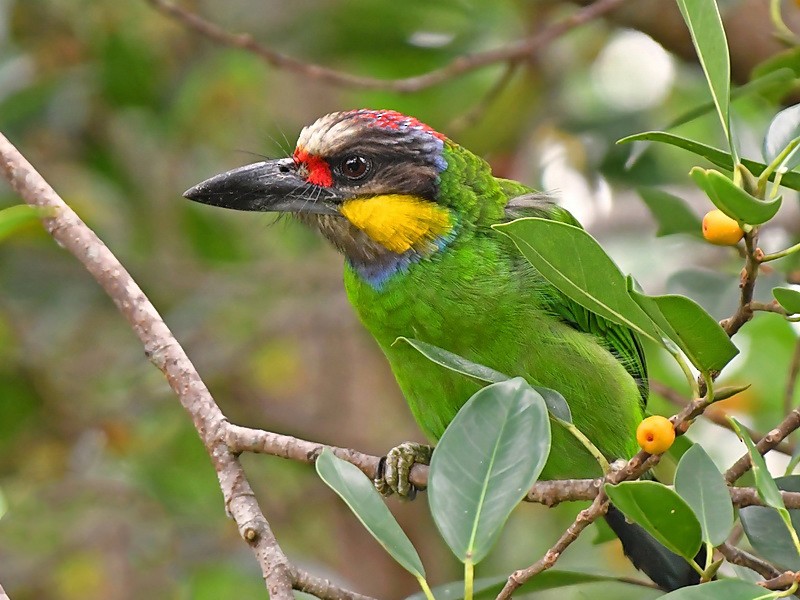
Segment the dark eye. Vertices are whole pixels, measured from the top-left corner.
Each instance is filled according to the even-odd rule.
[[[368,174],[371,169],[372,164],[370,160],[364,157],[357,155],[353,155],[345,158],[342,162],[340,167],[342,175],[349,179],[354,181],[362,179]]]

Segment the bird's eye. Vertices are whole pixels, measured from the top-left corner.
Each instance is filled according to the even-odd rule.
[[[362,179],[368,174],[371,168],[372,164],[370,160],[362,156],[356,155],[346,157],[342,162],[340,168],[342,174],[348,179],[355,181]]]

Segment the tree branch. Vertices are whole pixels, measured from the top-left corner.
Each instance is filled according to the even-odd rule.
[[[678,391],[656,380],[650,380],[650,385],[651,391],[656,393],[676,406],[683,407],[689,404],[690,400],[685,397]],[[703,412],[703,417],[713,423],[730,431],[735,432],[728,418],[728,414],[720,408],[715,406],[712,410],[707,410]],[[795,446],[788,442],[782,440],[774,449],[790,456],[794,453]],[[744,431],[746,432],[754,443],[758,442],[764,435],[745,426],[742,426]]]
[[[145,353],[152,363],[160,369],[191,419],[210,457],[218,478],[226,509],[235,521],[240,534],[252,550],[261,569],[270,597],[274,600],[293,600],[293,587],[302,584],[331,592],[330,599],[363,598],[341,590],[296,570],[281,549],[255,498],[253,491],[236,456],[226,445],[225,434],[228,423],[189,359],[156,310],[127,271],[100,239],[89,229],[6,138],[0,133],[0,172],[24,201],[30,205],[43,208],[42,224],[53,238],[78,259],[112,299],[144,346]]]
[[[800,426],[800,409],[795,408],[787,416],[776,428],[772,430],[757,442],[756,448],[762,455],[773,449],[786,437]],[[733,484],[737,480],[752,467],[752,465],[749,453],[745,453],[725,472],[725,478],[728,484]]]
[[[781,572],[765,561],[742,550],[726,542],[721,545],[717,548],[726,559],[733,564],[746,567],[758,573],[767,580],[779,576]]]
[[[247,51],[257,56],[273,67],[289,71],[306,78],[341,87],[388,90],[400,93],[411,93],[435,86],[454,78],[491,65],[502,63],[512,64],[529,59],[566,33],[620,6],[626,0],[597,0],[592,4],[577,11],[570,16],[548,27],[538,34],[493,50],[460,56],[444,66],[421,75],[399,79],[383,79],[356,75],[298,59],[273,50],[257,42],[248,34],[235,34],[168,0],[145,0],[156,10],[196,32],[219,44]]]

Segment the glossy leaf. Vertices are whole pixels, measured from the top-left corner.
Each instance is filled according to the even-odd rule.
[[[663,332],[670,339],[683,351],[694,365],[702,372],[719,371],[738,354],[738,350],[716,320],[694,301],[684,296],[675,295],[649,296],[636,291],[629,280],[629,293],[634,300]]]
[[[787,146],[791,142],[800,135],[800,103],[781,111],[775,116],[769,126],[763,142],[763,156],[767,164],[772,163]],[[796,147],[781,163],[779,170],[791,170],[800,164],[800,148]]]
[[[370,480],[354,465],[335,456],[327,447],[316,460],[316,470],[321,479],[338,494],[370,533],[402,567],[418,578],[424,578],[424,569],[418,554],[409,539],[404,533]]]
[[[783,519],[776,509],[767,507],[751,506],[739,509],[739,516],[748,539],[757,553],[766,559],[785,569],[800,570],[800,556]],[[779,489],[792,492],[800,492],[800,476],[777,477],[775,482]],[[800,529],[800,509],[788,511],[794,530]]]
[[[470,559],[476,564],[483,559],[496,541],[507,518],[541,473],[550,451],[550,422],[543,398],[520,377],[485,387],[468,400],[445,431],[433,455],[430,468],[428,494],[431,512],[438,529],[453,552],[462,562]]]
[[[790,314],[796,314],[800,313],[800,291],[789,288],[783,288],[779,287],[772,290],[773,295],[776,301]]]
[[[774,593],[754,583],[733,579],[726,579],[695,586],[688,586],[669,593],[661,597],[661,600],[766,600],[774,597]]]
[[[400,337],[394,342],[404,342],[411,346],[433,362],[450,370],[487,383],[496,383],[508,380],[510,377],[491,368],[470,361],[458,355],[433,345],[412,338]]]
[[[22,204],[8,207],[4,209],[0,210],[0,241],[12,234],[27,224],[38,220],[40,212],[37,208],[27,205]]]
[[[547,570],[530,579],[515,592],[515,596],[538,591],[542,591],[584,584],[597,583],[613,583],[630,584],[630,582],[613,576],[586,573],[575,571]],[[474,600],[494,599],[508,580],[506,576],[499,577],[481,578],[474,580]],[[464,596],[464,581],[455,581],[432,588],[433,595],[438,600],[461,600]],[[426,600],[424,593],[420,592],[407,597],[405,600]]]
[[[791,89],[796,79],[794,71],[784,67],[765,73],[758,77],[754,77],[746,83],[731,90],[730,97],[732,101],[754,95],[769,97],[781,96]],[[692,121],[714,110],[715,106],[713,101],[690,110],[671,121],[664,129],[672,129]]]
[[[553,285],[570,298],[591,311],[616,323],[630,328],[662,345],[661,336],[649,318],[627,293],[625,278],[611,259],[591,235],[579,228],[564,223],[538,218],[525,218],[494,227],[512,239],[529,262]]]
[[[642,140],[663,143],[682,148],[707,159],[712,163],[728,171],[733,171],[733,163],[730,154],[721,150],[684,137],[665,132],[651,131],[628,136],[617,141],[618,145]],[[800,190],[800,173],[792,171],[785,173],[781,181],[781,185],[796,190]],[[764,163],[746,159],[741,159],[741,163],[755,176],[759,176],[766,167]],[[774,180],[774,172],[768,179]]]
[[[728,46],[716,0],[676,0],[691,35],[699,61],[704,72],[724,131],[734,154],[735,150],[730,130],[729,104],[730,100],[730,62]]]
[[[771,73],[776,72],[782,69],[790,70],[794,74],[795,80],[800,77],[800,46],[790,48],[774,54],[756,66],[752,71],[752,77],[763,77]]]
[[[800,555],[795,546],[782,518],[776,509],[770,507],[754,506],[750,506],[739,509],[739,516],[746,536],[753,548],[760,556],[784,569],[793,570],[800,570]]]
[[[732,89],[730,95],[731,101],[757,94],[777,103],[793,86],[796,76],[792,69],[783,67],[766,72],[758,77],[754,77],[745,84]],[[716,110],[716,104],[712,101],[691,109],[681,114],[666,125],[664,130],[670,130],[690,122]],[[649,142],[636,141],[626,164],[626,168],[631,168],[641,157],[650,145]]]
[[[638,192],[658,224],[657,237],[684,233],[700,237],[702,229],[700,218],[691,210],[684,200],[670,193],[654,188],[639,188]]]
[[[755,225],[765,223],[775,215],[781,206],[782,199],[781,195],[771,200],[760,200],[734,184],[732,180],[716,170],[706,170],[695,166],[689,173],[700,188],[704,190],[715,206],[728,216],[740,222]]]
[[[682,457],[677,468],[674,485],[676,491],[687,503],[693,511],[700,524],[704,541],[716,546],[722,544],[727,538],[733,526],[734,514],[728,487],[723,476],[712,460],[699,444],[695,444]]]
[[[676,492],[662,484],[652,481],[629,481],[616,485],[606,484],[605,489],[607,494],[616,507],[625,514],[628,519],[639,524],[667,548],[673,552],[689,560],[694,559],[702,543],[701,527],[691,508]]]
[[[476,363],[448,351],[433,345],[410,338],[400,337],[395,341],[405,342],[417,350],[434,363],[453,371],[486,383],[495,383],[508,380],[512,378],[490,368]],[[562,395],[558,392],[549,388],[531,385],[543,398],[548,410],[553,416],[571,424],[572,420],[571,411],[568,404]]]
[[[749,435],[742,435],[743,427],[734,417],[729,417],[737,435],[744,443],[747,447],[751,460],[753,472],[759,497],[766,505],[778,509],[786,509],[782,497],[775,481],[767,468],[764,458],[755,446]]]

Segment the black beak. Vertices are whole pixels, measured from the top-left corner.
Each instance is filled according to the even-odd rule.
[[[298,174],[292,158],[288,158],[250,164],[215,176],[196,185],[185,192],[183,196],[194,201],[224,208],[247,211],[282,212],[298,212],[335,215],[339,213],[338,207],[342,199],[334,190],[310,184]]]

